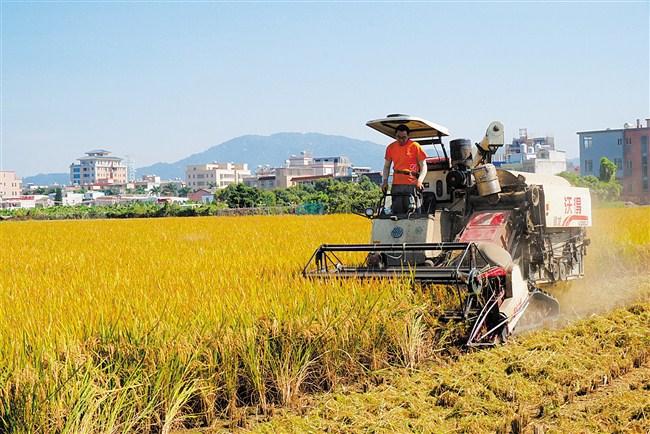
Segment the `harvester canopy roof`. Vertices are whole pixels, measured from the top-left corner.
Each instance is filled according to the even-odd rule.
[[[424,119],[407,115],[399,114],[389,115],[385,118],[368,121],[366,125],[392,138],[395,138],[395,129],[400,125],[406,125],[410,131],[409,137],[414,139],[440,137],[445,136],[449,136],[450,134],[447,128]]]

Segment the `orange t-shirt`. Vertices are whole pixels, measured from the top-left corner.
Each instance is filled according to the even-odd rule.
[[[387,146],[386,150],[385,159],[392,161],[394,170],[393,175],[393,184],[402,185],[415,185],[417,182],[417,176],[410,175],[394,172],[397,170],[406,170],[415,173],[419,173],[419,162],[427,158],[426,154],[420,145],[412,140],[408,140],[406,144],[402,145],[396,141]]]

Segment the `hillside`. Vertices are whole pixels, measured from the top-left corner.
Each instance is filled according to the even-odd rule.
[[[52,184],[67,185],[70,181],[70,177],[69,173],[44,173],[35,175],[23,178],[23,185],[31,184],[42,185],[54,185]]]
[[[252,172],[259,165],[281,166],[292,153],[296,155],[303,151],[311,152],[313,156],[333,156],[344,155],[350,158],[354,166],[369,166],[376,170],[381,170],[383,164],[384,146],[375,143],[341,136],[314,133],[279,133],[268,136],[252,135],[241,136],[211,147],[204,151],[189,156],[171,163],[161,162],[135,169],[138,178],[144,175],[157,175],[164,179],[183,178],[185,166],[191,164],[199,164],[217,161],[224,162],[242,162],[247,163]],[[38,185],[69,184],[69,173],[50,173],[24,177],[23,184],[33,183]]]
[[[138,176],[149,174],[156,174],[166,179],[183,177],[185,165],[198,164],[219,161],[246,162],[252,171],[259,165],[280,166],[291,154],[298,154],[302,151],[309,151],[315,156],[330,156],[347,155],[355,166],[369,166],[379,171],[383,164],[383,146],[372,142],[359,140],[341,136],[328,135],[316,133],[278,133],[268,136],[248,135],[235,138],[198,153],[172,163],[159,163],[137,169]]]

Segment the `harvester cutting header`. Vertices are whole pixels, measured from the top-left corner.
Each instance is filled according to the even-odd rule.
[[[473,147],[470,140],[461,138],[449,141],[449,154],[442,139],[451,135],[446,128],[423,119],[405,115],[391,115],[367,122],[368,126],[392,138],[406,125],[411,138],[428,147],[425,170],[412,175],[423,174],[420,188],[406,198],[394,188],[384,194],[376,207],[367,209],[364,215],[373,221],[370,244],[348,245],[322,245],[315,252],[303,271],[306,277],[330,278],[334,277],[377,278],[405,275],[423,284],[447,284],[458,296],[458,308],[445,317],[468,322],[467,346],[491,345],[506,340],[528,309],[527,317],[546,317],[559,313],[558,302],[539,287],[561,281],[583,277],[587,241],[585,228],[591,226],[591,201],[588,189],[573,187],[562,177],[503,170],[492,165],[492,157],[504,143],[504,129],[500,122],[490,123],[483,139]],[[342,252],[365,252],[363,263],[345,265],[336,254]]]

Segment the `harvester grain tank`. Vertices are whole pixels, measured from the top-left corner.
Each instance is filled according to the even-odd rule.
[[[527,322],[555,315],[559,312],[558,302],[541,288],[558,282],[583,277],[586,251],[586,228],[591,226],[591,203],[589,189],[572,186],[562,177],[503,170],[492,165],[492,156],[504,143],[503,124],[494,121],[488,126],[485,136],[472,152],[471,141],[462,138],[451,140],[449,154],[442,140],[451,134],[446,128],[423,119],[406,115],[390,115],[385,118],[369,121],[368,126],[392,138],[398,125],[407,125],[411,131],[410,137],[427,147],[427,172],[421,193],[408,202],[412,205],[404,214],[394,214],[391,208],[392,193],[385,194],[375,208],[366,210],[365,215],[373,221],[369,244],[345,245],[320,245],[302,271],[309,278],[381,278],[406,275],[421,284],[445,284],[458,295],[458,307],[444,317],[467,322],[469,331],[466,342],[468,346],[492,345],[503,341],[514,332],[526,312]],[[364,252],[363,260],[356,264],[346,264],[338,258],[342,252]]]

